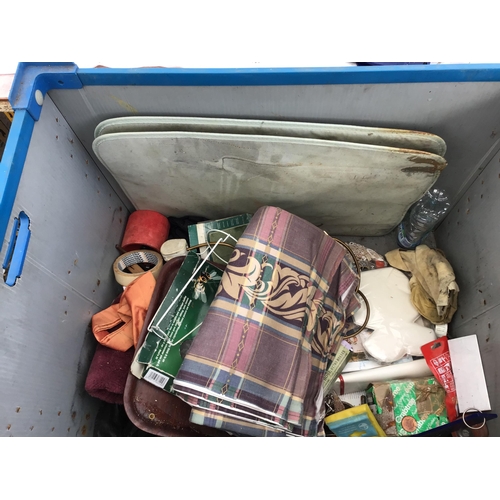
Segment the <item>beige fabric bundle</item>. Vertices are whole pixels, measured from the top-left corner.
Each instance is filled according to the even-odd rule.
[[[414,250],[406,250],[398,249],[388,252],[385,256],[390,265],[400,270],[410,272],[412,276],[410,281],[411,299],[413,304],[420,314],[435,324],[444,324],[449,323],[457,309],[457,305],[459,288],[455,280],[454,272],[450,264],[440,250],[432,249],[425,245],[420,245]]]

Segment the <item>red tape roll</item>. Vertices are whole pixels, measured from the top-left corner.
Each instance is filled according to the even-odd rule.
[[[126,252],[147,248],[160,252],[161,246],[167,239],[170,227],[168,219],[158,212],[147,210],[137,210],[131,214],[128,220],[121,246]]]

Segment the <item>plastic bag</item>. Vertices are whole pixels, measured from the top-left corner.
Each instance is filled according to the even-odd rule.
[[[445,402],[448,416],[450,422],[456,420],[458,415],[457,410],[457,396],[450,356],[447,337],[442,337],[437,340],[427,343],[429,344],[422,345],[421,350],[428,365],[436,379],[446,391],[446,398]]]
[[[384,256],[379,254],[373,250],[364,246],[353,242],[347,243],[355,255],[358,261],[360,267],[362,271],[375,269],[380,268],[388,267],[388,264]]]

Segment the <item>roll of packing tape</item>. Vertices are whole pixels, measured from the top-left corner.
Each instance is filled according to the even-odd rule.
[[[157,279],[163,264],[162,256],[156,252],[148,250],[129,251],[116,259],[113,265],[113,269],[116,281],[123,286],[128,286],[138,278],[149,271],[133,272],[127,272],[126,270],[132,266],[136,266],[135,269],[139,268],[136,265],[145,263],[152,264],[154,268],[150,269],[155,279]]]
[[[126,252],[130,251],[139,250],[145,248],[160,252],[160,248],[162,244],[168,237],[170,226],[168,219],[160,213],[149,210],[137,210],[130,215],[127,223],[121,246]]]
[[[172,239],[172,240],[165,241],[161,247],[161,253],[164,260],[167,261],[176,257],[185,256],[187,255],[187,249],[188,247],[186,239]]]

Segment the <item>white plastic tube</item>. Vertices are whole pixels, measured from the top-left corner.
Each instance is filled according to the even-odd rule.
[[[425,359],[422,359],[414,361],[386,366],[372,369],[346,373],[339,376],[332,389],[340,395],[347,393],[367,390],[368,384],[379,382],[402,379],[418,378],[433,375]]]

